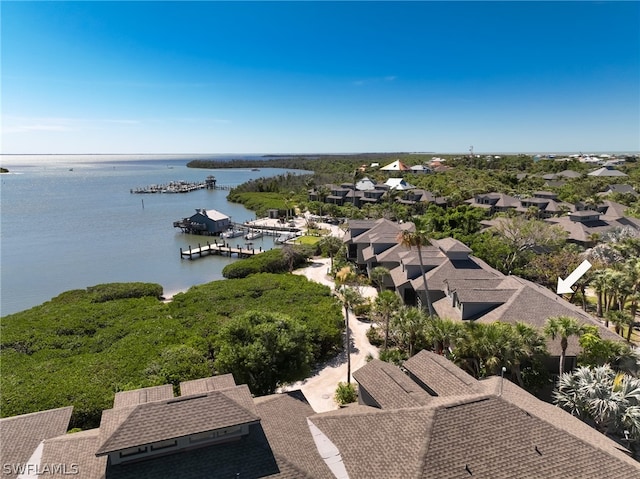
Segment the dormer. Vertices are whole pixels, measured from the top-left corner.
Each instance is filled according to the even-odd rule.
[[[584,210],[580,211],[571,212],[569,215],[570,220],[574,222],[578,222],[583,223],[597,221],[600,219],[601,213],[591,210]]]
[[[553,192],[543,191],[537,191],[539,192],[534,192],[533,195],[536,198],[540,198],[552,200],[556,201],[558,199],[558,195],[557,194]]]
[[[465,289],[459,288],[449,292],[452,302],[452,306],[456,308],[460,311],[460,319],[465,320],[470,320],[486,313],[507,302],[515,292],[515,290],[504,290],[489,288],[481,288]]]
[[[467,260],[472,250],[461,242],[455,239],[449,237],[434,241],[439,249],[446,255],[449,260]]]

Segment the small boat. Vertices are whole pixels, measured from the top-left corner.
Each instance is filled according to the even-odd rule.
[[[238,237],[243,235],[244,234],[242,230],[233,229],[229,229],[221,234],[221,237],[226,239]]]
[[[275,240],[275,243],[279,244],[283,244],[290,240],[296,237],[296,233],[285,233],[281,235]]]
[[[245,235],[245,239],[248,240],[252,240],[260,238],[263,236],[263,231],[259,230],[254,230]]]
[[[252,168],[251,171],[260,171],[259,168]]]

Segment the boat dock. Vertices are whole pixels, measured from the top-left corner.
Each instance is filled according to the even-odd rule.
[[[230,190],[232,187],[228,185],[217,185],[215,177],[212,176],[208,176],[205,181],[200,182],[174,181],[166,184],[156,185],[151,185],[144,187],[134,188],[130,190],[130,193],[135,194],[177,193],[186,193],[202,189],[226,190]]]
[[[187,250],[180,249],[180,255],[181,259],[187,258],[192,259],[201,257],[204,255],[216,255],[235,256],[239,258],[244,258],[256,255],[265,251],[262,247],[256,248],[243,248],[239,245],[233,248],[230,244],[223,242],[219,243],[216,241],[213,243],[207,242],[207,244],[202,247],[199,243],[197,248],[192,248],[190,244]]]

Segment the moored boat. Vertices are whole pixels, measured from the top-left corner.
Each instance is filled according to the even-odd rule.
[[[245,235],[245,239],[250,240],[252,240],[257,239],[262,237],[264,233],[260,230],[254,230]]]
[[[234,229],[229,229],[221,234],[221,237],[224,238],[228,239],[238,237],[243,235],[244,234],[242,230]]]

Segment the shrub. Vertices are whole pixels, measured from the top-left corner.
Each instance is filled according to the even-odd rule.
[[[222,274],[226,279],[233,279],[244,278],[252,274],[261,273],[283,273],[289,271],[290,263],[293,268],[300,267],[306,263],[306,258],[301,249],[297,247],[287,248],[286,255],[284,249],[273,249],[251,257],[237,261],[228,265],[223,269]]]
[[[87,288],[87,292],[93,295],[92,302],[99,303],[120,299],[151,297],[160,298],[163,293],[163,289],[161,285],[153,283],[132,282],[134,283],[111,283],[98,285]]]
[[[351,403],[356,402],[358,397],[356,389],[354,384],[350,383],[340,382],[335,392],[334,396],[334,400],[340,405],[345,405]]]
[[[407,353],[397,348],[392,348],[394,349],[389,349],[385,351],[381,351],[379,355],[379,359],[386,362],[392,363],[399,366],[405,361],[408,357]]]
[[[368,300],[364,302],[355,306],[353,311],[356,316],[360,319],[363,319],[368,320],[371,309],[371,304]]]
[[[382,346],[383,342],[383,338],[381,333],[379,329],[372,325],[367,331],[366,335],[370,344],[374,346],[378,347]]]

